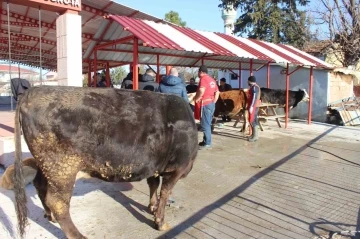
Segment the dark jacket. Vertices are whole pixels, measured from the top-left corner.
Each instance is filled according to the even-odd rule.
[[[11,88],[14,99],[17,101],[19,96],[23,94],[28,89],[31,87],[30,83],[26,79],[18,78],[15,78],[11,79]]]
[[[154,78],[151,75],[145,74],[139,80],[139,85],[138,89],[141,90],[145,90],[157,92],[159,91],[159,84],[155,82]]]
[[[123,80],[121,87],[123,89],[133,89],[133,74],[134,73],[130,72],[128,74]],[[140,74],[138,74],[138,80],[142,79],[142,75]]]
[[[197,92],[198,86],[196,85],[187,85],[186,87],[187,93],[193,93]]]
[[[174,76],[170,75],[165,77],[164,77],[160,84],[159,89],[160,92],[165,93],[173,94],[177,95],[181,97],[187,102],[189,102],[186,89],[184,84],[181,78]]]
[[[219,86],[219,91],[221,92],[228,91],[232,90],[232,89],[231,85],[226,83],[224,86],[219,85],[221,86]]]

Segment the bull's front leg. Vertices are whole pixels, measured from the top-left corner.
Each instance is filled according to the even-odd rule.
[[[217,122],[217,117],[213,117],[211,127],[211,132],[213,132],[215,127],[215,125]]]

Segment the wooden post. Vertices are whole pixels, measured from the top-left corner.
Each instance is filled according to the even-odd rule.
[[[288,126],[289,109],[289,80],[290,77],[289,72],[289,63],[287,63],[286,74],[286,100],[285,113],[286,111],[285,118],[285,128],[289,127]]]
[[[98,87],[96,86],[97,84],[97,50],[95,47],[94,54],[94,84],[93,82],[94,86],[92,87]]]
[[[138,71],[138,38],[134,37],[133,50],[133,90],[138,90]]]
[[[270,88],[270,62],[268,62],[267,65],[267,88]]]
[[[159,83],[160,83],[160,57],[158,53],[157,56],[157,67],[156,82]]]
[[[166,75],[169,75],[170,73],[170,69],[171,71],[172,66],[166,66]]]
[[[242,76],[241,71],[242,65],[241,67],[241,62],[239,62],[239,71],[238,76],[239,80],[238,78],[239,82],[239,89],[243,88],[242,87]]]
[[[91,61],[88,61],[88,87],[91,87]]]
[[[313,98],[312,100],[313,92],[313,83],[314,79],[313,72],[313,66],[311,66],[310,70],[310,74],[309,91],[309,98],[308,115],[308,124],[311,124],[312,118],[312,102]]]
[[[106,86],[109,87],[110,87],[110,69],[109,62],[106,62]]]

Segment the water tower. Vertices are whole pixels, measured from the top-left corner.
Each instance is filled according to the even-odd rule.
[[[224,33],[228,35],[229,35],[233,34],[234,28],[234,23],[236,18],[237,12],[233,7],[233,5],[228,5],[228,6],[222,9],[222,18],[224,21]]]

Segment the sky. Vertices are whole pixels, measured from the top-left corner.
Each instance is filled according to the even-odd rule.
[[[178,12],[183,21],[186,21],[188,27],[198,30],[210,31],[217,32],[224,32],[223,21],[221,17],[221,9],[217,7],[221,3],[220,0],[153,0],[114,0],[118,3],[141,11],[159,18],[164,19],[166,13],[170,11],[174,11]]]
[[[221,17],[221,9],[217,6],[222,2],[218,0],[152,0],[113,0],[121,4],[127,6],[136,10],[139,10],[150,15],[163,19],[165,18],[165,14],[170,11],[174,11],[178,12],[183,21],[186,21],[188,27],[197,30],[209,31],[216,32],[224,33],[224,26],[223,21]],[[314,5],[314,1],[311,1],[309,6],[305,8],[303,7],[299,7],[300,10],[312,8],[317,4]],[[240,15],[239,11],[237,13],[237,19]],[[315,26],[311,28],[315,31]]]

